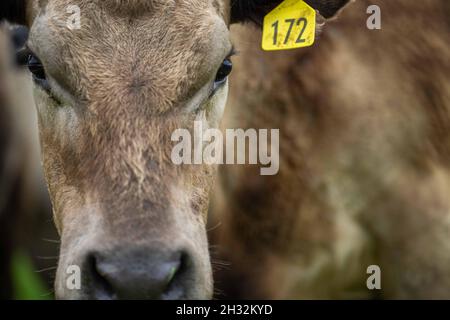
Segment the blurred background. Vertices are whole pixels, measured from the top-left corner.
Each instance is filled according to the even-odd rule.
[[[15,43],[20,46],[21,39],[14,39],[11,28],[4,25],[0,31],[0,299],[49,299],[53,297],[52,283],[56,266],[58,251],[58,237],[53,224],[50,203],[42,172],[40,160],[36,113],[34,109],[30,76],[28,70],[16,66],[14,59],[14,49]],[[16,35],[21,36],[19,31]]]

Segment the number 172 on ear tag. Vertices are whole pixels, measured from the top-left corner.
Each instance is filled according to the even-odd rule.
[[[263,26],[262,48],[267,51],[292,49],[310,46],[314,43],[315,35],[316,11],[302,0],[286,0],[265,16]]]

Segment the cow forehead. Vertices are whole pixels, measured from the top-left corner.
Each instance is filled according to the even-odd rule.
[[[66,7],[72,5],[77,5],[81,8],[94,8],[94,6],[105,9],[114,11],[118,14],[129,14],[131,13],[136,15],[148,13],[150,11],[156,13],[163,13],[168,10],[174,10],[186,8],[190,8],[193,11],[211,6],[217,9],[222,14],[224,14],[223,9],[229,4],[229,0],[38,0],[31,4],[35,10],[45,9],[45,7],[49,5],[61,7]]]
[[[153,94],[157,103],[172,104],[183,98],[191,90],[195,90],[211,78],[230,46],[227,27],[219,7],[211,1],[163,1],[75,0],[49,0],[39,11],[31,32],[30,46],[42,60],[47,72],[66,88],[77,88],[84,98],[115,92],[148,89],[146,99]],[[74,5],[80,7],[80,29],[72,29],[67,27],[70,16],[67,9]],[[136,10],[137,6],[143,10]],[[128,5],[127,10],[122,9]]]

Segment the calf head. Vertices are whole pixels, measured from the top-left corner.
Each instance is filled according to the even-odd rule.
[[[229,22],[256,21],[282,1],[196,0],[15,0],[2,2],[2,18],[29,26],[30,31],[28,45],[30,51],[29,66],[33,74],[44,168],[53,206],[55,223],[61,235],[61,250],[56,282],[56,295],[60,298],[98,298],[102,299],[125,298],[209,298],[212,294],[212,280],[205,225],[208,201],[215,169],[207,165],[175,165],[170,158],[173,143],[170,137],[176,128],[194,129],[194,120],[203,121],[203,128],[218,126],[225,104],[232,46],[229,39]],[[346,1],[308,1],[327,16]],[[81,269],[81,288],[68,288],[67,283],[68,272],[74,264]],[[80,12],[80,28],[67,27],[73,13]]]

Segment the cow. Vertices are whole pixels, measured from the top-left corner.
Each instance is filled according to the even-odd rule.
[[[44,170],[52,203],[55,223],[61,236],[61,248],[55,284],[56,297],[68,299],[121,299],[144,298],[165,299],[210,298],[214,292],[205,223],[211,187],[217,166],[205,165],[175,165],[170,157],[172,147],[171,134],[178,128],[193,130],[194,120],[201,121],[204,128],[218,127],[225,104],[233,50],[229,29],[229,24],[258,19],[278,5],[279,1],[178,0],[57,0],[39,1],[2,1],[1,19],[27,26],[30,30],[27,47],[29,51],[27,63],[33,77]],[[339,9],[346,1],[313,0],[307,1],[326,16]],[[68,276],[73,270],[80,271],[81,285],[68,286]],[[67,22],[69,13],[80,12],[80,28]]]
[[[230,80],[230,96],[223,123],[224,128],[279,128],[279,174],[263,177],[256,166],[229,165],[220,167],[220,182],[215,192],[212,223],[214,244],[219,250],[218,258],[229,263],[217,272],[217,287],[229,298],[297,299],[376,298],[394,299],[450,298],[450,83],[449,2],[445,0],[409,1],[358,0],[348,4],[336,19],[328,20],[313,47],[288,51],[264,52],[260,49],[261,29],[257,23],[233,27],[234,42],[240,53],[234,60],[235,69]],[[371,29],[371,19],[379,8],[382,29]]]

